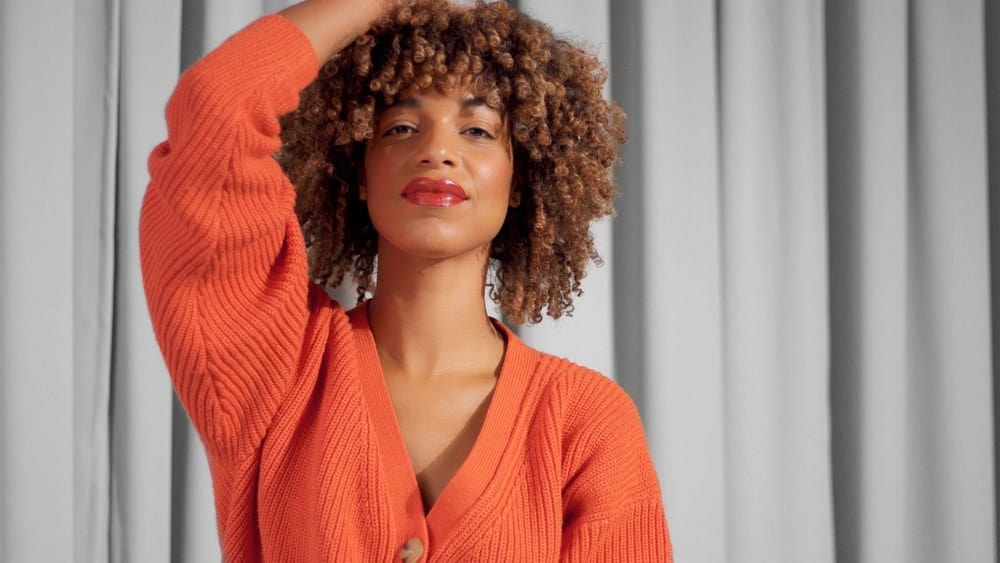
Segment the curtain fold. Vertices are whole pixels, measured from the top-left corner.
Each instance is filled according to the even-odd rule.
[[[825,185],[825,140],[823,60],[823,7],[821,1],[742,2],[721,2],[719,13],[720,170],[723,355],[723,395],[727,509],[727,544],[731,561],[834,561],[829,476],[828,362]]]
[[[516,4],[610,61],[610,94],[630,115],[622,166],[615,171],[621,190],[617,216],[595,227],[595,239],[606,265],[589,271],[574,317],[519,330],[528,343],[604,372],[624,386],[639,406],[660,479],[678,562],[874,563],[996,561],[996,389],[993,375],[995,270],[1000,257],[990,238],[1000,222],[1000,199],[990,196],[1000,174],[1000,15],[996,2],[919,0],[845,1],[521,0]],[[137,226],[149,150],[165,137],[163,110],[181,70],[257,16],[292,3],[284,0],[88,0],[0,4],[0,312],[0,561],[218,561],[211,483],[201,444],[175,399],[149,324],[138,267]]]
[[[876,5],[859,1],[827,5],[827,66],[829,90],[829,192],[831,236],[831,344],[833,351],[831,373],[832,414],[834,433],[834,490],[838,552],[845,561],[898,560],[906,543],[901,524],[905,518],[905,492],[902,487],[906,466],[903,448],[905,400],[905,360],[907,316],[904,288],[906,283],[907,183],[906,156],[908,119],[906,106],[908,9],[905,1]]]
[[[910,371],[908,416],[912,428],[906,439],[913,470],[907,481],[910,504],[907,534],[913,539],[908,556],[932,557],[939,560],[987,560],[995,556],[993,489],[994,485],[991,384],[989,254],[983,4],[966,0],[947,6],[927,0],[918,0],[911,3],[909,137],[910,209],[909,328],[908,335]]]
[[[992,371],[993,390],[992,395],[994,420],[993,425],[993,470],[995,475],[1000,464],[1000,452],[997,447],[996,438],[1000,429],[1000,413],[997,406],[1000,402],[999,368],[997,352],[1000,348],[1000,277],[1000,244],[993,243],[1000,238],[1000,166],[1000,5],[996,2],[986,2],[984,8],[984,21],[987,128],[987,157],[989,212],[990,259],[992,331],[991,341],[993,366]],[[994,539],[1000,537],[1000,519],[995,515],[1000,494],[994,477]]]
[[[70,504],[74,496],[74,294],[71,285],[74,268],[73,246],[75,205],[74,182],[74,57],[74,10],[48,10],[42,3],[0,3],[0,131],[0,390],[0,561],[70,561],[74,553],[74,517]]]
[[[178,76],[180,48],[180,27],[181,5],[179,0],[137,0],[121,3],[118,179],[114,334],[115,338],[112,370],[111,541],[111,561],[153,563],[170,561],[171,484],[172,398],[171,385],[147,314],[138,261],[138,216],[148,177],[146,159],[153,146],[165,138],[164,106]]]
[[[110,490],[109,476],[110,438],[111,363],[113,335],[115,255],[117,139],[118,119],[120,8],[118,0],[88,0],[80,3],[74,15],[73,186],[74,191],[73,242],[73,394],[74,486],[73,505],[74,533],[73,552],[77,561],[107,561],[109,556]]]
[[[652,455],[658,467],[677,561],[728,562],[728,508],[724,405],[723,401],[721,213],[719,155],[718,30],[714,3],[673,0],[617,3],[611,13],[611,53],[612,95],[627,109],[629,141],[622,152],[623,166],[615,173],[622,190],[613,235],[615,261],[614,344],[617,379],[640,406]]]
[[[978,3],[899,2],[892,6],[853,2],[828,4],[830,107],[830,188],[833,361],[834,478],[838,553],[842,561],[995,561],[993,445],[990,340],[989,248],[984,86],[983,5]]]

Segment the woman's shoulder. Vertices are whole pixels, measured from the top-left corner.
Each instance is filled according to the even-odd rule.
[[[567,431],[575,426],[596,424],[610,416],[623,420],[638,421],[638,413],[634,402],[628,393],[614,380],[598,371],[576,363],[569,359],[536,350],[538,357],[538,369],[536,374],[544,378],[545,391],[549,401],[562,404]]]
[[[598,486],[587,494],[594,499],[601,498],[599,504],[616,504],[626,493],[638,497],[648,495],[658,498],[659,494],[641,418],[632,398],[617,382],[601,373],[575,363],[567,359],[540,353],[539,367],[548,365],[547,395],[540,407],[547,412],[559,413],[560,441],[566,480],[585,490],[595,483],[616,482],[614,489]]]

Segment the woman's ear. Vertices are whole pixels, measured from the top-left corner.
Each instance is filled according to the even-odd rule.
[[[516,208],[520,206],[521,202],[521,192],[519,187],[513,186],[510,193],[509,202],[509,207]]]
[[[520,174],[515,173],[512,178],[509,199],[509,207],[514,208],[519,207],[521,203],[522,193],[521,187],[522,183]]]
[[[363,165],[358,173],[358,180],[359,198],[362,202],[367,200],[367,193],[366,176]]]

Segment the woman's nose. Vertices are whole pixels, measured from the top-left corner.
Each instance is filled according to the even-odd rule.
[[[444,126],[430,126],[425,128],[421,145],[417,154],[418,164],[428,167],[453,166],[457,163],[457,157],[455,144],[458,135]]]

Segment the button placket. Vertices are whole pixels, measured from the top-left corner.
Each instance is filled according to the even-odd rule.
[[[420,560],[420,559],[424,553],[424,546],[422,541],[418,538],[411,538],[404,543],[400,552],[400,560],[404,563],[415,563]]]

